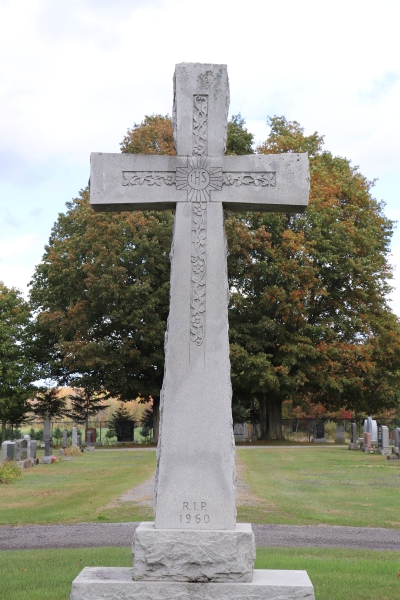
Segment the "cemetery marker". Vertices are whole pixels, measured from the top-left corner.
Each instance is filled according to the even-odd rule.
[[[313,598],[313,588],[305,571],[257,571],[253,580],[254,540],[250,524],[236,525],[234,447],[232,419],[228,327],[228,284],[223,210],[303,212],[307,206],[309,193],[309,166],[307,154],[224,156],[227,133],[229,86],[226,65],[180,63],[175,69],[173,119],[176,156],[92,153],[91,158],[90,201],[95,211],[176,210],[171,258],[170,309],[165,347],[165,369],[160,408],[160,432],[157,453],[157,468],[154,504],[155,524],[144,523],[135,531],[133,576],[142,580],[131,582],[132,570],[122,569],[87,569],[74,581],[71,598],[83,600],[96,590],[99,598],[107,597],[107,577],[115,598],[176,598],[182,595],[192,598],[274,598],[283,593],[285,598]]]

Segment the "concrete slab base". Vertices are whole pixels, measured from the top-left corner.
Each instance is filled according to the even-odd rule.
[[[356,443],[351,443],[348,445],[348,449],[351,450],[360,450],[360,445]]]
[[[86,567],[73,582],[70,600],[243,600],[314,600],[314,589],[306,571],[292,570],[255,570],[252,583],[236,583],[232,582],[218,583],[201,583],[154,581],[133,581],[133,568],[101,567],[90,568]]]
[[[140,524],[136,530],[132,547],[134,576],[136,580],[207,582],[251,582],[253,577],[253,567],[255,559],[255,540],[251,525],[246,523],[237,523],[233,530],[197,530],[155,529],[153,522],[145,522]]]

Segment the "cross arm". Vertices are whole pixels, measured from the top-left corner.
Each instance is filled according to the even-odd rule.
[[[222,157],[222,188],[220,192],[211,194],[211,201],[222,201],[225,208],[229,210],[244,211],[254,210],[259,211],[292,212],[299,213],[304,212],[308,204],[310,179],[308,153],[289,154],[267,155],[228,156]]]
[[[91,153],[90,202],[95,211],[99,212],[108,211],[165,210],[175,208],[177,201],[187,201],[187,191],[176,189],[176,168],[185,165],[187,159],[174,156],[98,153]]]

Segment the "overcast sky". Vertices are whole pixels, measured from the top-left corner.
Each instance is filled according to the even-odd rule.
[[[333,153],[350,159],[370,179],[379,178],[373,194],[387,203],[386,214],[395,220],[400,218],[400,38],[398,28],[399,0],[351,0],[331,2],[315,1],[219,0],[0,0],[0,279],[8,286],[16,286],[24,291],[43,250],[59,212],[64,212],[66,203],[88,184],[90,151],[118,152],[125,131],[146,114],[172,112],[172,78],[175,62],[227,63],[231,90],[231,114],[241,113],[259,143],[268,136],[267,116],[276,114],[301,123],[308,135],[316,130],[325,136],[325,147]],[[392,245],[392,263],[400,265],[400,233],[396,230]],[[400,292],[393,292],[393,308],[400,316]],[[400,291],[400,273],[396,280]]]

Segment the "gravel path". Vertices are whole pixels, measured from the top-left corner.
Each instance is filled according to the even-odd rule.
[[[62,548],[82,548],[112,546],[127,547],[131,545],[137,523],[83,523],[85,524],[67,525],[20,526],[13,527],[7,526],[0,527],[0,550]],[[253,525],[257,546],[262,547],[274,546],[285,547],[310,547],[400,551],[400,530],[335,526]]]

